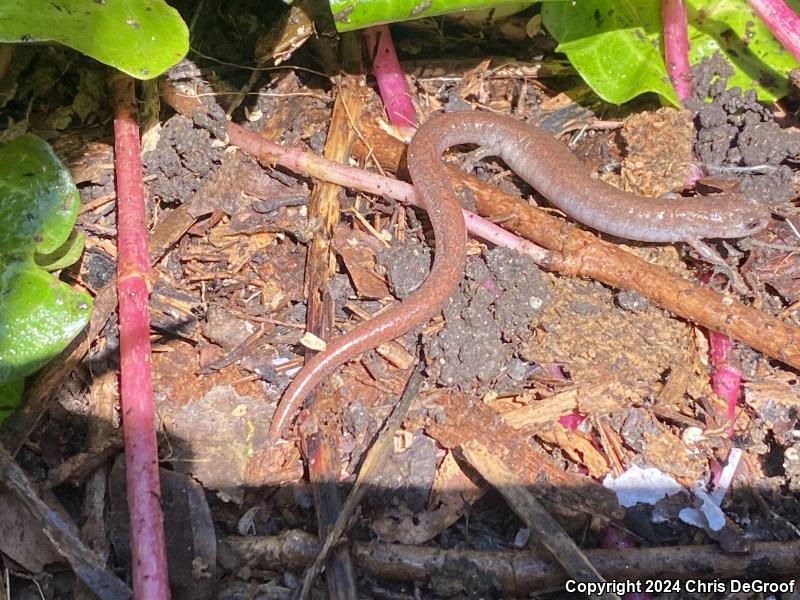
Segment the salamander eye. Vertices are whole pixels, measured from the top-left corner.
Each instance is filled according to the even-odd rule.
[[[764,218],[753,219],[747,226],[747,230],[751,233],[756,233],[762,230],[767,226],[769,222],[769,218],[763,217]]]

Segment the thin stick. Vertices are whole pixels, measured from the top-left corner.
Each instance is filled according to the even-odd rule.
[[[356,482],[334,524],[326,536],[315,557],[313,562],[306,572],[298,600],[303,600],[308,597],[313,582],[320,572],[327,556],[333,546],[344,533],[350,518],[368,490],[367,480],[382,469],[390,452],[395,432],[399,427],[413,400],[418,395],[422,379],[422,369],[424,362],[420,361],[408,380],[400,401],[388,419],[362,463]]]
[[[474,439],[461,446],[464,456],[473,468],[502,495],[508,504],[534,534],[537,540],[553,557],[576,582],[599,583],[606,581],[569,536],[533,494],[526,489],[524,482],[520,481],[514,472],[507,469],[499,457],[492,455],[486,447]],[[619,600],[619,595],[607,591],[596,595],[606,600]]]
[[[308,218],[318,224],[308,247],[305,274],[305,295],[307,299],[306,330],[325,340],[332,339],[335,318],[334,303],[328,290],[330,281],[336,272],[336,254],[333,247],[334,232],[340,217],[339,197],[342,191],[338,185],[316,180],[308,203]],[[341,509],[341,497],[336,483],[341,461],[338,445],[338,437],[332,433],[329,424],[320,424],[320,427],[303,433],[303,446],[306,450],[309,480],[312,486],[318,531],[323,535],[331,529]],[[351,124],[350,113],[358,119],[363,106],[363,76],[344,73],[338,79],[338,88],[324,149],[324,157],[339,162],[347,162],[356,134]],[[325,583],[329,600],[354,600],[358,594],[352,559],[346,547],[339,547],[330,557],[327,564]],[[346,62],[357,62],[361,56],[361,44],[356,33],[347,33],[342,38],[342,52]],[[306,353],[308,359],[314,353]]]
[[[612,591],[628,592],[637,587],[644,592],[645,580],[657,580],[668,576],[669,580],[700,582],[734,578],[746,581],[771,578],[792,587],[800,557],[800,541],[752,543],[750,553],[724,554],[716,544],[654,547],[617,550],[593,549],[584,551],[587,558],[607,580],[616,580]],[[502,597],[524,597],[550,589],[561,591],[558,597],[564,597],[566,574],[560,566],[538,552],[529,550],[511,551],[496,551],[445,549],[437,547],[355,542],[352,554],[363,572],[374,577],[423,585],[443,576],[453,577],[453,563],[480,577],[482,581],[497,582]],[[300,530],[289,530],[278,536],[232,536],[219,541],[235,559],[237,565],[273,571],[290,568],[296,569],[310,563],[316,554],[318,541],[314,536]]]

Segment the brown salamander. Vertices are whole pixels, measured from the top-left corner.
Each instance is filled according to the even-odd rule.
[[[466,258],[466,231],[459,201],[444,172],[441,157],[445,150],[458,144],[478,144],[486,155],[496,155],[552,203],[575,220],[600,231],[628,239],[649,242],[689,242],[708,258],[702,238],[742,238],[761,231],[768,223],[770,211],[758,202],[730,192],[691,198],[663,199],[643,198],[592,178],[578,158],[560,141],[539,128],[513,118],[482,112],[454,112],[436,115],[418,129],[408,148],[408,170],[433,227],[436,249],[431,272],[417,291],[405,301],[329,342],[325,350],[311,358],[295,377],[282,397],[271,424],[270,435],[277,438],[308,395],[332,370],[361,353],[402,335],[433,318],[461,280]]]

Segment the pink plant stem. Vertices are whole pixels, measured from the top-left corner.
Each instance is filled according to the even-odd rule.
[[[741,386],[742,376],[738,368],[728,362],[728,356],[732,346],[732,341],[730,337],[718,332],[709,330],[710,358],[713,369],[711,376],[712,390],[721,398],[726,401],[726,414],[729,424],[728,433],[729,437],[733,435],[733,424],[735,417],[738,398]]]
[[[268,140],[229,121],[226,128],[230,143],[250,154],[277,163],[298,173],[302,173],[324,181],[378,195],[384,195],[409,204],[420,205],[414,186],[409,184],[360,169],[343,165],[326,159],[313,153],[294,148],[287,148]],[[474,235],[499,246],[507,247],[531,256],[539,265],[545,262],[550,255],[548,251],[469,211],[463,210],[468,231]]]
[[[691,95],[691,77],[689,68],[688,53],[689,49],[685,0],[661,0],[665,61],[669,77],[678,98],[682,101],[688,99]]]
[[[585,414],[575,413],[564,415],[557,419],[560,424],[566,428],[573,431],[577,429],[580,424],[582,423],[585,418]]]
[[[169,598],[163,516],[161,511],[157,448],[151,376],[149,296],[150,263],[147,250],[147,234],[140,154],[139,129],[135,114],[136,97],[133,78],[116,73],[110,81],[114,118],[117,211],[117,288],[119,308],[120,357],[120,391],[125,451],[134,597],[140,600],[159,600]]]
[[[639,547],[630,535],[612,525],[608,525],[602,538],[600,544],[602,548],[610,550],[624,550]],[[641,592],[631,592],[625,593],[622,597],[623,600],[650,600],[653,594],[643,591]]]
[[[781,0],[748,0],[751,7],[759,18],[764,22],[784,48],[790,52],[800,62],[800,17]]]
[[[372,68],[387,115],[389,122],[393,125],[401,127],[413,127],[416,123],[416,112],[406,85],[405,75],[399,63],[389,28],[386,24],[365,29],[363,33],[365,46],[372,63]]]

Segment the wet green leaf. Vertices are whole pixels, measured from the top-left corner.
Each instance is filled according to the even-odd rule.
[[[71,235],[79,204],[77,191],[66,170],[47,143],[33,135],[24,135],[0,147],[0,385],[17,389],[21,381],[63,350],[88,322],[91,308],[91,296],[60,281],[35,262],[34,255],[50,259],[49,266],[66,266],[68,258],[76,259],[79,255],[81,236]]]
[[[157,76],[181,60],[187,54],[189,42],[188,29],[178,13],[162,0],[1,0],[0,5],[0,42],[15,42],[56,41],[139,79],[149,79]]]

